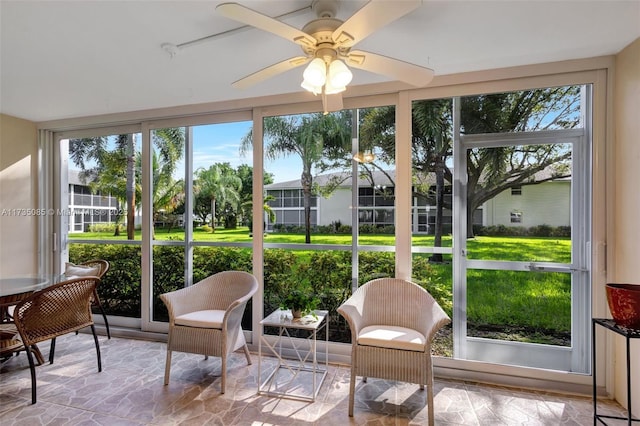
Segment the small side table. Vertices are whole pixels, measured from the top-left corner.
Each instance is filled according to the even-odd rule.
[[[594,426],[598,421],[604,425],[608,425],[601,419],[605,418],[621,420],[627,420],[628,425],[631,426],[632,422],[640,422],[640,419],[634,419],[632,414],[631,379],[630,339],[635,339],[640,338],[640,331],[618,326],[613,319],[592,318],[592,356],[593,370],[592,374],[593,380],[593,394],[594,416]],[[597,414],[596,367],[596,325],[599,325],[607,329],[625,337],[626,343],[626,361],[627,383],[627,397],[628,417],[623,417],[603,415]]]
[[[270,396],[278,396],[307,401],[314,401],[326,376],[328,369],[328,341],[329,337],[328,310],[316,310],[315,315],[308,315],[302,318],[294,319],[289,310],[278,309],[265,318],[260,323],[262,327],[259,343],[258,380],[261,380],[262,343],[266,345],[271,353],[277,357],[278,365],[265,381],[259,384],[258,393]],[[300,387],[291,385],[301,372],[312,372],[312,387],[311,395],[302,395],[292,392]],[[317,361],[317,333],[324,328],[325,335],[325,362],[322,368]],[[308,344],[304,349],[301,343],[296,343],[289,333],[289,329],[299,329],[308,331],[310,335],[306,340]],[[283,359],[282,344],[283,339],[287,339],[296,356],[293,360]],[[264,326],[277,327],[279,331],[275,341],[272,345],[264,334]],[[277,383],[279,373],[286,374],[287,370],[291,377],[282,383]]]

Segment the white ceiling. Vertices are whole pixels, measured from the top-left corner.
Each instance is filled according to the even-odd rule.
[[[230,85],[233,81],[276,62],[302,54],[298,46],[279,37],[256,29],[235,32],[184,48],[173,58],[160,47],[164,42],[179,44],[241,26],[216,14],[215,6],[222,1],[61,1],[0,1],[0,112],[36,122],[59,119],[219,101],[301,91],[301,67],[245,90],[234,89]],[[361,42],[355,47],[433,68],[438,75],[615,54],[640,36],[640,0],[470,1],[425,1],[419,9],[380,30]],[[273,17],[311,4],[311,0],[240,0],[244,5]],[[384,77],[354,69],[353,85],[386,81]],[[345,20],[366,2],[351,0],[342,2],[337,18]],[[285,19],[288,24],[299,28],[316,17],[310,10]]]

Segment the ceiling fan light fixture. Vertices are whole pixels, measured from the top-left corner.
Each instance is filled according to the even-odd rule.
[[[316,86],[310,83],[306,80],[305,80],[301,83],[301,87],[306,90],[314,94],[315,95],[322,93],[322,86]]]
[[[340,59],[334,59],[329,66],[328,80],[333,87],[345,87],[352,81],[353,75],[347,66]]]
[[[320,58],[314,58],[309,64],[303,73],[304,83],[311,86],[317,86],[321,87],[325,84],[327,75],[327,68],[325,62]]]
[[[346,86],[333,86],[330,79],[329,78],[326,82],[324,89],[326,95],[330,95],[340,93],[346,90]]]
[[[356,153],[353,157],[353,160],[359,163],[371,163],[375,160],[375,156],[371,150],[365,150],[364,152],[360,152]]]

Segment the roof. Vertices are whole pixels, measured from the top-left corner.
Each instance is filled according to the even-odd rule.
[[[374,185],[389,186],[394,186],[396,172],[393,170],[374,170],[371,175],[373,181],[373,185],[368,175],[361,175],[358,181],[358,186],[370,186]],[[323,187],[333,180],[340,182],[342,187],[351,187],[350,177],[352,173],[348,172],[337,172],[313,176],[313,182]],[[301,188],[301,180],[297,179],[265,185],[265,190],[292,189],[297,189]],[[571,181],[571,176],[565,177],[553,178],[555,172],[552,166],[547,168],[535,174],[535,181],[541,181],[550,179],[554,181]],[[421,183],[431,185],[435,185],[435,173],[429,173],[425,178],[421,179]]]
[[[81,171],[79,170],[72,170],[71,168],[68,172],[68,183],[71,184],[77,185],[88,186],[89,182],[84,179],[80,177]]]

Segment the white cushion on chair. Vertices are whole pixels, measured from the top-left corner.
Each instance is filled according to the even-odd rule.
[[[415,330],[398,326],[382,325],[366,326],[361,330],[358,339],[358,344],[363,345],[404,350],[421,351],[425,351],[426,340],[425,336]]]
[[[175,324],[185,326],[205,328],[216,328],[221,329],[225,313],[225,310],[204,310],[192,312],[175,317]]]
[[[65,270],[64,274],[67,279],[70,279],[75,277],[96,276],[100,276],[100,266],[95,266],[95,267],[83,265],[76,265],[72,263],[65,263]]]

